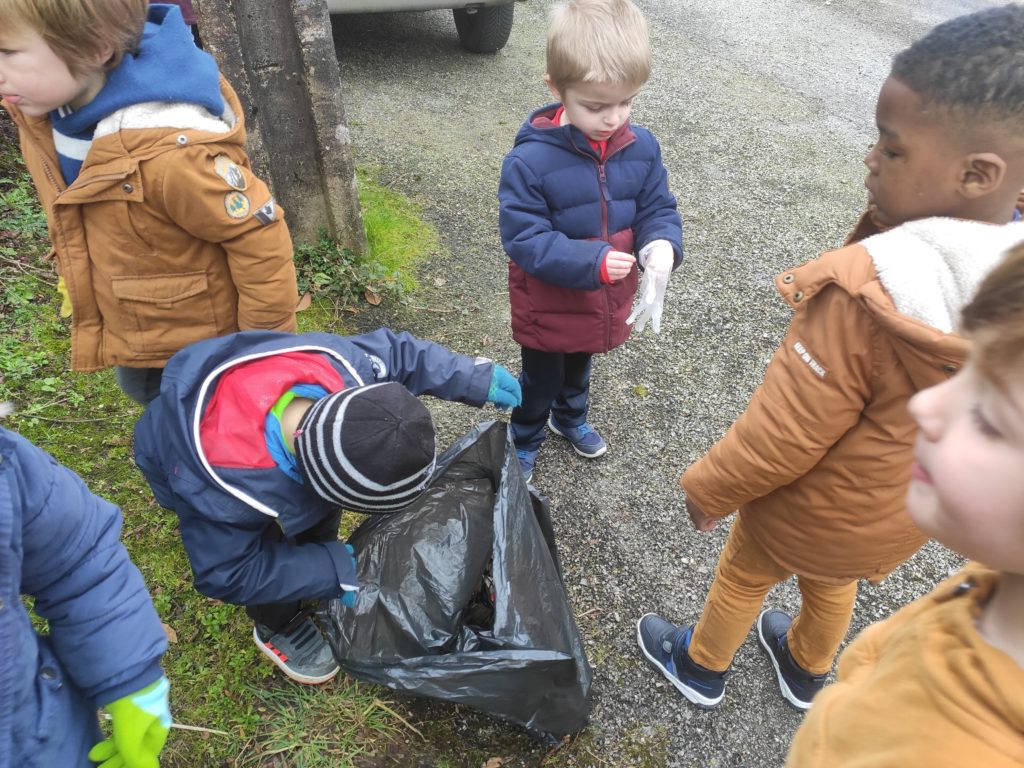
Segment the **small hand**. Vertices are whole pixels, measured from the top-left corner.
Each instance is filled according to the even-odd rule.
[[[674,251],[671,244],[665,240],[657,240],[650,243],[640,251],[640,261],[646,270],[666,275],[672,271],[674,260]]]
[[[605,257],[605,263],[606,269],[609,279],[613,282],[623,279],[628,276],[636,261],[635,257],[630,254],[613,250],[609,250]]]
[[[687,497],[686,502],[687,512],[695,529],[702,532],[708,532],[714,529],[717,524],[717,519],[707,515],[703,511],[699,506]]]
[[[166,676],[137,692],[110,703],[105,708],[112,717],[112,736],[96,744],[87,755],[91,761],[100,763],[99,768],[159,768],[158,756],[166,741],[172,721],[168,701],[169,684]]]
[[[508,410],[521,404],[522,400],[522,394],[519,381],[514,377],[501,365],[495,364],[487,397],[487,401],[492,403],[500,410]]]

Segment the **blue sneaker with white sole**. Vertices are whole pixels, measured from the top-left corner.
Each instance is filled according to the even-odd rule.
[[[516,454],[525,480],[528,484],[532,479],[533,470],[538,454],[538,449],[531,450],[521,449],[516,449]]]
[[[637,641],[644,655],[675,687],[689,701],[700,708],[709,709],[716,707],[723,699],[727,672],[716,672],[705,668],[691,660],[687,652],[694,627],[677,626],[652,612],[641,617],[637,624]]]
[[[551,431],[569,441],[576,453],[587,458],[596,458],[604,454],[607,450],[607,445],[605,441],[597,431],[587,423],[574,427],[565,427],[556,423],[553,416],[549,416],[547,426]]]

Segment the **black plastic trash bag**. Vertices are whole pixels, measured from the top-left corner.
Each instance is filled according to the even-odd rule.
[[[429,488],[412,506],[395,515],[369,518],[349,538],[356,552],[360,590],[353,610],[334,599],[319,616],[339,663],[351,676],[412,694],[456,702],[521,725],[545,737],[578,731],[586,725],[592,676],[564,588],[546,499],[525,483],[503,422],[487,422],[475,428],[438,459],[438,471]]]

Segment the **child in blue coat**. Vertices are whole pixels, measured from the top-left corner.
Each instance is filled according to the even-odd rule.
[[[414,395],[428,394],[477,406],[490,402],[505,409],[520,403],[519,383],[503,367],[483,358],[470,358],[410,335],[382,329],[361,336],[343,337],[324,333],[292,334],[256,331],[242,332],[193,344],[173,356],[165,370],[159,396],[149,405],[135,428],[136,459],[161,505],[176,512],[198,592],[226,602],[243,605],[254,622],[254,642],[290,678],[306,685],[327,682],[339,671],[329,647],[301,601],[339,598],[354,602],[357,585],[352,549],[337,539],[341,509],[384,515],[404,508],[422,492],[432,478],[435,454],[434,428],[429,413]]]
[[[141,576],[119,540],[121,517],[118,508],[91,493],[78,476],[17,434],[0,427],[0,766],[86,768],[94,761],[129,768],[154,767],[169,731],[168,683],[159,665],[167,646],[166,637]],[[34,612],[49,623],[48,635],[37,634],[21,597],[34,597]],[[96,714],[102,706],[112,717],[112,737],[103,741]]]
[[[609,351],[626,341],[633,321],[641,331],[649,318],[658,332],[662,300],[670,271],[683,262],[681,222],[657,141],[648,131],[628,122],[633,100],[650,74],[651,60],[646,21],[631,0],[573,0],[555,10],[548,33],[546,83],[558,102],[535,111],[522,126],[502,167],[499,192],[501,237],[507,254],[513,338],[522,348],[523,403],[511,416],[513,438],[523,473],[529,481],[546,427],[569,441],[577,454],[594,459],[607,451],[605,440],[588,422],[592,354]],[[639,282],[637,266],[644,270],[637,308],[630,317],[630,307]]]

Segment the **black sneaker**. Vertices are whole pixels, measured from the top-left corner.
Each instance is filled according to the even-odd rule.
[[[276,634],[264,625],[258,624],[254,627],[253,636],[258,648],[291,679],[304,684],[321,684],[333,679],[339,671],[339,667],[327,642],[317,627],[307,615],[302,615],[301,621],[294,621]]]
[[[760,643],[772,661],[777,677],[781,693],[788,703],[801,710],[806,710],[811,707],[813,698],[825,685],[826,675],[812,675],[797,664],[788,650],[787,633],[792,621],[789,615],[779,610],[765,610],[759,616],[757,626]]]
[[[637,624],[637,641],[646,658],[692,703],[699,707],[707,709],[717,707],[724,695],[726,673],[709,670],[692,661],[687,653],[693,627],[679,627],[650,612],[642,617]]]

